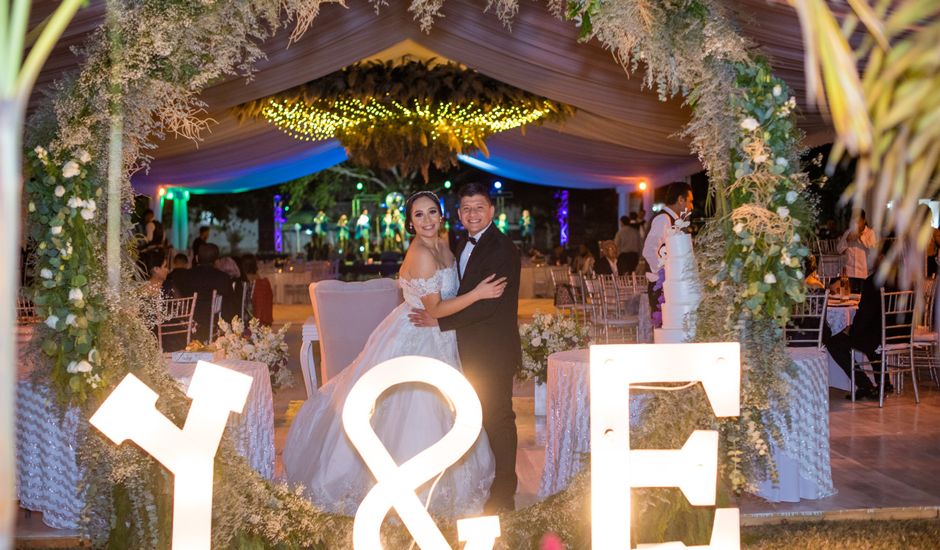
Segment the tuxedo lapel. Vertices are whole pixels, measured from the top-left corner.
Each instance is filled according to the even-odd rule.
[[[467,278],[467,274],[475,274],[475,270],[492,241],[494,231],[499,231],[492,222],[488,229],[481,235],[469,256],[465,271],[462,277],[461,283]],[[480,281],[476,280],[473,285]],[[466,240],[463,245],[466,246]]]

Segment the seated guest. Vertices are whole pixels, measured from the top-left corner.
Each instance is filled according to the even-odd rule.
[[[147,256],[147,270],[148,280],[144,286],[144,291],[148,294],[154,294],[162,292],[163,285],[168,275],[168,271],[164,264],[165,262],[165,253],[155,251]]]
[[[816,257],[811,255],[804,260],[805,283],[808,289],[813,290],[822,290],[826,287],[820,278],[819,278],[817,270],[817,262]]]
[[[219,256],[219,249],[215,244],[207,243],[200,246],[196,266],[186,271],[183,275],[179,277],[178,286],[181,296],[191,296],[198,292],[194,315],[197,324],[196,339],[204,342],[208,339],[211,310],[211,302],[213,291],[222,296],[222,305],[221,318],[227,321],[231,320],[237,312],[231,279],[229,275],[215,268],[214,264]]]
[[[851,354],[853,349],[863,353],[870,360],[877,360],[881,358],[877,352],[882,340],[882,323],[881,300],[877,271],[891,243],[886,240],[872,270],[876,274],[868,277],[864,282],[858,308],[852,324],[842,332],[831,337],[827,345],[829,353],[842,370],[851,378]],[[873,385],[866,373],[856,372],[856,399],[877,399],[879,394],[877,386]],[[897,270],[893,268],[882,285],[886,292],[897,292]],[[881,363],[875,363],[870,366],[874,371],[876,381],[880,381]],[[890,393],[893,388],[886,378],[885,385],[885,393]]]
[[[257,261],[254,255],[249,254],[242,257],[242,266],[248,281],[254,282],[254,288],[250,297],[253,315],[262,325],[269,326],[273,325],[273,290],[269,280],[258,275]]]
[[[588,248],[586,244],[580,244],[578,250],[577,254],[573,260],[572,271],[579,273],[582,275],[590,275],[594,270],[595,259]]]
[[[565,266],[569,265],[570,261],[567,251],[562,246],[558,245],[559,246],[555,246],[551,255],[550,263],[554,266]]]
[[[627,265],[628,259],[624,255],[620,254],[617,246],[613,240],[608,240],[601,243],[601,259],[594,264],[594,270],[597,275],[612,275],[617,276],[625,274],[631,271]]]
[[[189,260],[186,254],[179,253],[174,256],[173,260],[172,269],[167,276],[163,286],[163,291],[166,296],[175,297],[179,297],[180,295],[178,284],[179,281],[189,269]]]

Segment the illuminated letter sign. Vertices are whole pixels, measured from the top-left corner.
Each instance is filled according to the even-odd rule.
[[[706,343],[700,344],[626,345],[591,346],[590,388],[591,442],[592,537],[594,549],[630,548],[631,492],[632,487],[678,487],[692,505],[714,506],[717,474],[718,431],[694,431],[681,450],[631,450],[629,438],[629,385],[641,383],[701,381],[716,416],[736,416],[740,414],[740,350],[738,343]],[[740,548],[738,509],[717,509],[710,545],[695,548],[719,550],[735,550]],[[685,548],[681,542],[642,545],[643,548]]]
[[[378,482],[364,498],[357,511],[353,529],[353,546],[358,550],[381,550],[380,527],[389,510],[394,508],[420,548],[427,550],[449,549],[447,541],[415,493],[417,489],[456,462],[476,443],[482,427],[482,413],[478,395],[460,372],[439,360],[417,356],[404,356],[385,361],[366,372],[356,383],[347,397],[342,414],[344,428],[350,440]],[[400,465],[395,462],[373,429],[370,420],[378,398],[388,389],[398,384],[416,382],[434,386],[450,403],[455,413],[454,426],[441,440]],[[498,516],[488,516],[457,521],[459,539],[467,542],[465,549],[490,550],[500,533]]]
[[[242,411],[252,383],[252,377],[201,360],[197,365],[187,393],[193,402],[182,431],[154,407],[159,396],[132,374],[127,375],[90,419],[90,423],[118,445],[129,439],[153,456],[174,474],[174,499],[172,545],[174,549],[209,549],[211,545],[211,519],[214,458],[230,413]]]

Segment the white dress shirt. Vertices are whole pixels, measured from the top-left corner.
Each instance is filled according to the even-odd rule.
[[[866,226],[859,237],[850,241],[848,236],[857,230],[851,227],[843,234],[838,243],[837,250],[844,255],[845,272],[848,277],[853,278],[865,279],[869,276],[872,259],[872,253],[876,247],[876,238],[873,230]]]
[[[647,263],[649,271],[646,275],[648,281],[654,282],[658,279],[659,261],[659,251],[665,241],[666,231],[672,224],[669,217],[657,214],[653,219],[644,243],[642,254]],[[669,208],[664,206],[662,210],[666,212],[675,220],[679,219],[679,215]]]
[[[466,245],[462,251],[459,260],[459,269],[461,278],[463,277],[469,258],[475,246],[475,244],[468,239]],[[482,230],[475,234],[469,236],[476,240],[479,239],[492,224],[492,222]]]

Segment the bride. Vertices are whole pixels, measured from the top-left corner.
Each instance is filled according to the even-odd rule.
[[[490,276],[469,293],[457,297],[458,276],[455,258],[440,235],[442,220],[439,198],[429,191],[419,191],[406,200],[406,229],[415,235],[401,268],[399,282],[406,300],[382,321],[370,336],[363,350],[353,362],[306,401],[291,425],[283,455],[285,474],[289,482],[305,486],[307,495],[321,510],[353,516],[361,501],[375,483],[371,473],[349,441],[342,426],[341,416],[346,397],[353,386],[366,371],[387,359],[408,355],[420,355],[438,359],[460,370],[455,333],[413,326],[408,317],[411,308],[424,308],[435,318],[451,315],[479,300],[500,297],[505,287],[505,280]],[[384,394],[376,406],[372,421],[376,433],[397,463],[401,464],[440,440],[453,425],[453,414],[444,398],[435,390],[420,384],[398,385]],[[430,511],[438,516],[461,517],[481,513],[494,475],[494,461],[486,435],[481,432],[475,446],[445,472],[430,494]],[[419,495],[427,504],[429,481]]]

